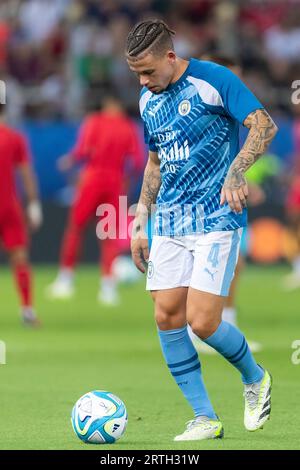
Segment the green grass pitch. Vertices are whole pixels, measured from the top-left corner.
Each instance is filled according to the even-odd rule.
[[[300,291],[285,294],[280,288],[281,277],[288,271],[284,268],[266,268],[248,267],[242,277],[238,298],[240,314],[239,323],[248,338],[264,343],[264,351],[256,355],[257,361],[269,369],[274,379],[271,419],[263,430],[250,434],[243,428],[243,404],[242,389],[239,373],[220,356],[201,356],[202,367],[207,387],[216,410],[223,422],[225,429],[225,438],[221,440],[186,443],[173,443],[174,435],[183,431],[185,422],[192,418],[192,413],[169,373],[161,355],[152,313],[152,303],[142,284],[121,289],[122,304],[118,309],[102,308],[96,301],[98,282],[97,268],[82,266],[76,276],[77,289],[75,298],[70,301],[49,301],[44,298],[44,288],[54,278],[55,270],[51,267],[36,268],[35,288],[38,307],[44,326],[36,331],[25,329],[19,324],[18,305],[9,271],[4,266],[0,270],[0,340],[5,341],[7,348],[7,364],[0,366],[0,401],[1,405],[0,436],[0,449],[80,449],[84,450],[171,449],[300,449],[297,393],[300,377],[300,365],[292,365],[292,342],[300,337]],[[119,442],[111,446],[87,445],[80,442],[73,432],[70,422],[70,412],[75,401],[83,394],[94,389],[107,389],[121,397],[127,406],[129,417],[127,432]]]

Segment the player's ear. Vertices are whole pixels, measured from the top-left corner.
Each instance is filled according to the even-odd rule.
[[[168,51],[167,51],[166,55],[169,62],[170,63],[172,64],[175,63],[176,57],[176,55],[174,51],[170,50]]]

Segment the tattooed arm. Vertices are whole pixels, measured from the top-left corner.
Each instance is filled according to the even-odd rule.
[[[160,164],[157,153],[150,151],[149,154],[149,158],[144,173],[143,183],[133,226],[131,246],[132,257],[136,266],[141,272],[145,272],[144,262],[147,262],[149,257],[148,240],[146,233],[146,227],[150,213],[151,215],[151,205],[155,204],[157,195],[161,184],[160,168]]]
[[[258,109],[248,115],[243,124],[250,129],[246,140],[242,148],[237,156],[233,161],[230,167],[221,192],[221,205],[227,202],[232,210],[237,213],[241,213],[246,204],[246,200],[248,195],[248,189],[245,177],[245,173],[250,166],[252,166],[265,151],[277,132],[277,127],[265,109]]]

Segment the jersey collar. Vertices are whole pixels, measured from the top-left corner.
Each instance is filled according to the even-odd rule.
[[[182,74],[176,82],[169,84],[167,88],[163,91],[168,91],[172,90],[178,86],[178,85],[182,83],[189,74],[191,66],[191,63],[193,59],[190,59],[187,67],[183,74]]]

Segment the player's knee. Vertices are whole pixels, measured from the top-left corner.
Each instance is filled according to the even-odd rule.
[[[156,303],[155,310],[155,320],[158,327],[161,330],[175,329],[181,327],[185,322],[185,317],[182,312],[178,311],[178,307],[173,306],[169,305],[159,304]]]
[[[156,308],[155,313],[155,321],[157,325],[160,330],[164,330],[169,329],[170,319],[170,317],[166,311]]]
[[[213,322],[205,322],[199,323],[201,322],[196,322],[196,324],[193,323],[191,327],[193,332],[201,339],[205,339],[212,335],[216,330],[218,326],[218,325]]]
[[[203,314],[205,315],[198,314],[198,315],[190,320],[189,321],[192,330],[196,335],[202,339],[205,339],[212,335],[216,330],[219,326],[220,320],[212,317],[212,316]]]
[[[66,232],[69,232],[73,234],[79,234],[83,231],[85,227],[85,223],[82,221],[78,219],[72,219],[68,224],[66,228]]]
[[[18,248],[11,251],[10,251],[9,255],[10,263],[14,265],[26,263],[28,262],[28,257],[27,250],[26,250],[22,248]]]
[[[183,327],[186,323],[186,297],[184,292],[179,291],[170,293],[171,292],[157,291],[152,291],[151,294],[153,300],[155,304],[155,320],[159,329],[164,330],[176,329]]]

